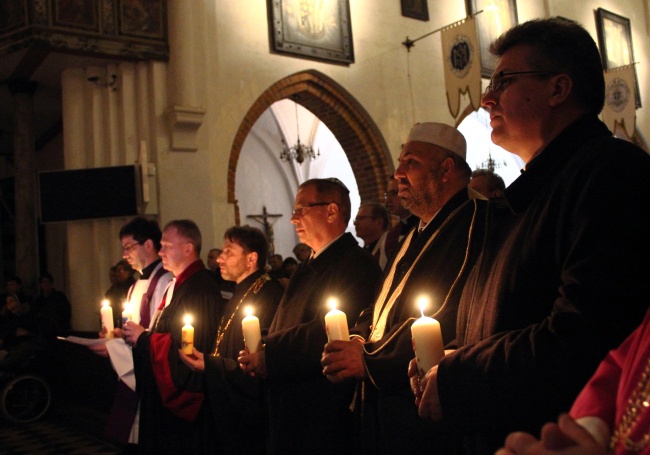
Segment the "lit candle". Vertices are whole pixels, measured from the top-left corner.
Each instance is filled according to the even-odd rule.
[[[249,353],[255,353],[259,348],[261,341],[261,336],[260,323],[258,318],[252,314],[252,307],[249,306],[244,309],[246,315],[242,320],[242,327],[245,345],[245,347]]]
[[[113,312],[108,300],[102,300],[102,306],[100,312],[101,322],[102,328],[102,332],[105,333],[107,338],[113,338],[114,325],[113,318]]]
[[[130,304],[125,302],[124,305],[124,309],[122,313],[122,327],[127,321],[131,321],[133,320],[132,315],[131,305]]]
[[[191,315],[187,314],[184,317],[184,322],[185,324],[182,328],[182,333],[181,344],[182,352],[187,355],[191,355],[193,350],[194,342],[194,329],[192,325],[191,326],[192,319]]]
[[[424,316],[424,310],[428,303],[426,298],[423,297],[418,300],[418,305],[422,313],[422,317],[416,320],[411,327],[413,347],[418,365],[418,373],[422,375],[429,371],[428,370],[437,365],[444,355],[444,349],[440,326],[439,322],[432,318]]]
[[[327,303],[331,309],[325,316],[325,323],[327,336],[329,341],[340,340],[349,341],[349,335],[347,319],[345,313],[337,309],[337,302],[335,298],[330,298]]]

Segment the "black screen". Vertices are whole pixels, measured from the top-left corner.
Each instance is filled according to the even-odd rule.
[[[60,171],[48,171],[39,173],[41,223],[52,222],[138,215],[138,186],[139,182],[136,165],[122,166]]]

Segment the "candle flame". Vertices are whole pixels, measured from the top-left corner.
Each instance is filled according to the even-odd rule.
[[[422,296],[418,298],[417,304],[422,313],[422,317],[424,317],[424,311],[427,307],[429,303],[428,297]]]
[[[251,316],[253,313],[253,308],[250,306],[248,306],[244,308],[244,312],[246,316]]]
[[[184,317],[184,322],[186,325],[190,325],[192,322],[192,316],[189,314],[185,314]]]
[[[329,299],[328,300],[328,305],[331,310],[336,310],[338,305],[338,303],[336,299],[335,298],[331,298]]]
[[[102,301],[102,306],[105,307],[109,306],[109,300],[105,299],[103,300]]]

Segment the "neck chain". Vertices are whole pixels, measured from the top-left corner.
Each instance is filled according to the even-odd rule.
[[[270,276],[268,274],[264,273],[250,286],[231,313],[224,327],[224,320],[226,316],[225,313],[222,317],[221,322],[218,328],[214,351],[212,355],[214,356],[218,355],[218,351],[223,338],[240,306],[251,291],[255,294],[257,294],[266,282],[270,280]]]
[[[627,450],[637,453],[641,452],[650,442],[650,432],[646,432],[639,441],[633,441],[629,436],[641,421],[643,412],[647,410],[650,405],[650,356],[641,375],[638,383],[630,396],[624,413],[611,438],[610,445],[610,449],[614,449],[621,444]]]

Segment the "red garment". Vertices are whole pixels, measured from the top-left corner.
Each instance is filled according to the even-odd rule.
[[[630,396],[638,385],[642,374],[650,359],[650,310],[648,310],[642,324],[616,349],[611,351],[599,366],[596,372],[574,402],[570,414],[574,419],[590,416],[598,417],[605,421],[613,433],[619,424],[626,410]],[[638,422],[632,431],[629,437],[632,441],[639,442],[650,430],[650,407],[642,407]],[[615,449],[614,454],[622,454],[635,453],[645,455],[650,455],[650,443],[640,452],[625,451],[620,443]]]

